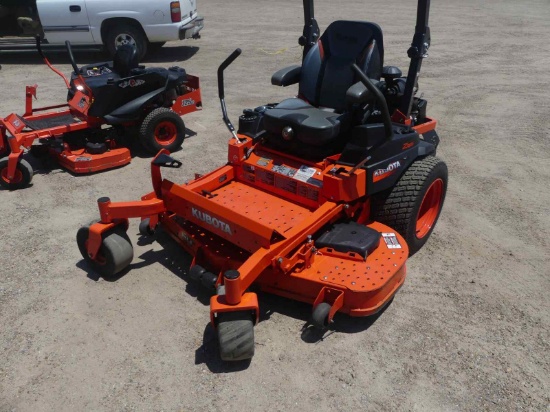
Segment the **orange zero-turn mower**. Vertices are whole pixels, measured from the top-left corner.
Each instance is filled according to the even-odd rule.
[[[305,47],[302,65],[284,69],[274,74],[272,82],[277,85],[299,84],[298,97],[243,112],[237,132],[227,117],[224,99],[223,71],[241,53],[238,48],[218,69],[218,79],[223,118],[233,136],[228,143],[228,163],[183,185],[161,178],[161,168],[182,166],[164,150],[160,151],[151,163],[153,191],[139,201],[116,203],[105,197],[98,200],[100,221],[78,231],[77,242],[85,261],[102,276],[110,276],[125,269],[133,259],[132,245],[126,233],[129,218],[141,218],[140,234],[151,236],[159,225],[194,258],[188,276],[215,292],[210,302],[211,323],[217,331],[221,356],[225,361],[251,358],[255,352],[253,326],[258,320],[260,303],[250,287],[312,304],[312,325],[326,328],[338,311],[353,316],[372,316],[386,306],[405,281],[407,258],[421,248],[430,236],[442,208],[447,186],[447,167],[435,154],[439,139],[435,131],[436,121],[426,116],[426,101],[415,97],[420,66],[429,46],[428,0],[419,0],[416,31],[410,52],[411,62],[408,76],[404,78],[396,67],[383,66],[383,38],[379,26],[366,22],[337,21],[331,24],[321,37],[314,18],[312,0],[304,0],[305,26],[300,42]]]
[[[180,148],[185,136],[185,126],[180,116],[203,108],[198,77],[187,74],[184,69],[177,67],[168,69],[139,66],[135,47],[127,44],[119,47],[112,62],[90,64],[79,68],[76,64],[69,42],[65,42],[74,72],[70,80],[52,66],[41,50],[40,38],[37,38],[37,48],[45,63],[64,80],[68,90],[67,104],[33,109],[32,100],[36,97],[37,85],[26,87],[26,109],[24,115],[12,114],[0,120],[0,186],[9,189],[20,189],[30,184],[34,173],[30,165],[22,156],[27,149],[34,155],[51,155],[65,168],[76,174],[91,173],[125,165],[131,162],[129,135],[125,131],[135,127],[139,129],[139,140],[146,150],[155,154],[161,149],[176,150]]]

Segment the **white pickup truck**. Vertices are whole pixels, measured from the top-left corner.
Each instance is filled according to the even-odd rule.
[[[43,46],[62,46],[67,39],[75,46],[102,46],[112,55],[118,45],[130,43],[135,44],[141,58],[150,49],[161,47],[166,41],[198,38],[205,20],[197,14],[197,0],[182,0],[178,1],[164,0],[0,0],[0,50],[14,50],[34,47],[34,36],[41,36]]]

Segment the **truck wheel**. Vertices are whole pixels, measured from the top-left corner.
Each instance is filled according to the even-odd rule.
[[[220,354],[222,360],[227,361],[236,361],[249,359],[253,357],[254,353],[254,327],[252,317],[248,312],[241,311],[239,312],[224,312],[218,314],[218,321],[217,330]]]
[[[160,149],[166,149],[171,152],[180,148],[185,138],[185,126],[183,121],[178,114],[167,108],[157,108],[150,112],[144,120],[141,126],[139,136],[143,147],[153,154],[157,154]]]
[[[448,170],[446,164],[435,156],[428,156],[414,162],[401,177],[395,186],[387,191],[373,197],[373,205],[374,219],[389,226],[401,234],[405,239],[409,247],[410,256],[417,252],[425,244],[432,232],[440,214],[445,198],[448,179]]]
[[[112,56],[114,56],[118,47],[125,44],[133,45],[137,48],[138,60],[141,61],[147,52],[148,42],[147,38],[142,29],[136,25],[126,23],[123,23],[112,26],[107,33],[104,44],[108,52]]]
[[[15,190],[23,188],[29,185],[32,180],[33,174],[33,170],[30,164],[24,159],[19,159],[17,164],[15,173],[14,178],[10,181],[8,178],[8,157],[5,157],[0,160],[0,186],[6,189],[11,190]]]
[[[133,259],[133,248],[131,242],[124,229],[120,227],[116,227],[112,230],[107,232],[103,235],[102,243],[95,259],[91,259],[87,252],[87,248],[89,237],[89,226],[85,226],[80,228],[77,233],[77,245],[82,256],[88,265],[97,273],[103,277],[110,277],[122,271],[130,264]]]

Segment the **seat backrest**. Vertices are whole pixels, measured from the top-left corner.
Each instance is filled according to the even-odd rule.
[[[381,28],[375,23],[356,21],[334,21],[326,30],[317,43],[308,53],[303,60],[299,90],[299,96],[315,106],[328,107],[340,112],[346,108],[346,90],[359,80],[351,68],[352,63],[356,63],[371,78],[379,80],[382,74],[383,60],[383,38]]]
[[[136,47],[129,44],[125,44],[118,47],[115,53],[113,60],[113,70],[122,77],[128,77],[132,69],[137,68],[139,63],[137,51]]]

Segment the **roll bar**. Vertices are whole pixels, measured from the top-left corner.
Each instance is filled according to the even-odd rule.
[[[304,47],[303,52],[303,59],[309,51],[316,43],[319,38],[320,34],[320,30],[316,20],[314,16],[314,0],[303,0],[304,18],[304,24],[303,35],[299,39],[299,44]]]
[[[429,55],[427,54],[431,41],[430,29],[428,25],[429,21],[430,0],[418,0],[417,11],[417,17],[414,37],[411,46],[407,52],[408,56],[411,60],[408,72],[403,99],[400,109],[401,113],[404,114],[406,119],[410,119],[412,105],[414,97],[414,89],[417,83],[423,59]]]
[[[418,0],[416,25],[412,43],[407,53],[411,60],[407,76],[404,94],[401,105],[399,109],[406,119],[410,118],[412,105],[414,97],[414,89],[417,83],[423,59],[427,57],[427,52],[431,43],[430,29],[428,25],[429,19],[430,4],[431,0]],[[304,18],[304,25],[303,34],[299,39],[299,44],[304,47],[303,54],[303,59],[320,37],[320,31],[314,16],[314,0],[303,0]]]

